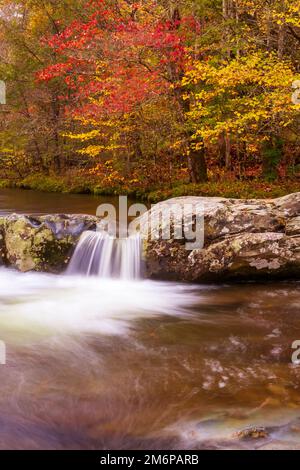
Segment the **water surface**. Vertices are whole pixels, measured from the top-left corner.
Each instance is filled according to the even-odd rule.
[[[70,214],[86,214],[95,215],[98,206],[103,203],[111,203],[117,206],[118,201],[118,197],[92,196],[94,195],[76,194],[48,193],[30,190],[12,189],[0,189],[0,214],[4,215],[9,214],[14,212],[18,213],[35,214],[63,213]]]
[[[291,364],[291,343],[300,337],[299,283],[248,285],[198,286],[147,281],[106,280],[93,277],[56,276],[39,274],[20,274],[3,268],[0,272],[0,337],[7,345],[7,365],[0,366],[0,448],[65,449],[124,449],[281,448],[300,448],[300,367]],[[239,440],[234,433],[250,425],[268,427],[268,437],[256,440]]]
[[[0,339],[7,345],[7,364],[0,366],[0,449],[245,449],[300,448],[300,366],[291,364],[292,343],[300,337],[300,305],[299,282],[205,286],[146,281],[109,280],[96,277],[36,274],[21,274],[5,268],[0,268]],[[51,194],[17,190],[0,190],[0,213],[94,213],[101,202],[117,203],[117,199],[78,195]],[[250,426],[266,427],[265,438],[239,440],[236,433]]]

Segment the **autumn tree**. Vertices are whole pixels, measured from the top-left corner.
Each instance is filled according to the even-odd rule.
[[[7,81],[9,105],[0,117],[0,155],[7,168],[16,169],[20,177],[29,172],[64,174],[72,171],[98,179],[100,184],[148,187],[188,180],[195,183],[206,181],[207,177],[216,178],[221,175],[241,178],[260,174],[274,178],[282,170],[281,164],[296,170],[299,159],[299,107],[291,101],[292,83],[299,78],[299,40],[300,36],[299,3],[290,0],[139,0],[0,0],[1,43],[0,48],[0,78]]]
[[[78,10],[79,2],[68,0],[18,0],[12,1],[0,0],[0,20],[2,39],[0,57],[0,77],[6,81],[8,89],[8,101],[9,105],[2,119],[2,158],[7,160],[10,156],[14,156],[15,163],[22,171],[23,176],[30,170],[47,172],[52,168],[56,171],[61,171],[65,163],[66,155],[66,148],[61,134],[66,125],[63,106],[59,97],[65,92],[66,87],[62,88],[61,84],[54,81],[48,84],[38,83],[36,79],[36,72],[45,66],[55,61],[55,55],[52,49],[46,46],[43,40],[45,36],[59,32],[62,25],[61,17],[68,22]]]
[[[125,1],[113,3],[102,1],[92,1],[87,4],[86,10],[88,14],[84,20],[76,20],[60,34],[53,36],[48,42],[62,60],[42,71],[39,78],[46,81],[63,75],[75,102],[80,104],[71,109],[73,116],[84,118],[85,122],[97,119],[101,121],[105,118],[114,116],[118,117],[133,113],[138,120],[141,109],[150,102],[155,106],[167,97],[170,106],[177,112],[177,128],[181,129],[180,138],[188,163],[190,180],[196,182],[206,179],[206,168],[203,148],[197,151],[191,147],[191,134],[186,123],[186,113],[189,109],[189,101],[183,99],[183,89],[181,84],[188,62],[189,49],[188,45],[193,42],[192,37],[199,33],[199,26],[194,16],[182,16],[179,7],[154,1],[150,3],[142,1],[132,3]]]
[[[296,148],[299,137],[299,108],[291,100],[292,83],[299,77],[299,67],[297,50],[297,37],[299,30],[299,6],[289,1],[280,1],[223,0],[220,10],[222,14],[223,29],[224,33],[220,39],[219,51],[199,39],[199,58],[191,58],[191,67],[183,80],[187,93],[187,98],[193,103],[189,116],[189,122],[194,130],[195,148],[199,145],[196,141],[202,138],[206,144],[218,146],[228,172],[233,169],[233,156],[235,160],[252,155],[262,155],[263,171],[266,176],[275,176],[284,150],[283,142]],[[201,49],[206,55],[206,61],[201,56]]]

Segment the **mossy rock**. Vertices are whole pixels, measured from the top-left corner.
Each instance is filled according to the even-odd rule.
[[[7,264],[12,266],[23,272],[32,271],[40,271],[57,273],[63,271],[69,260],[73,250],[82,232],[96,227],[97,219],[91,216],[76,216],[54,215],[36,217],[15,215],[15,214],[6,218],[3,225],[4,239],[5,260]]]

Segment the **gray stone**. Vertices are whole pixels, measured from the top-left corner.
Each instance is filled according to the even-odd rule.
[[[153,241],[153,227],[149,229],[148,237],[144,245],[144,255],[148,277],[196,282],[211,281],[254,279],[300,278],[300,192],[282,198],[265,200],[246,200],[215,198],[184,197],[171,199],[165,203],[175,208],[171,224],[173,228],[183,223],[182,210],[184,205],[202,205],[204,214],[204,248],[188,251],[185,246],[186,240],[178,240],[171,237],[171,241],[159,238]],[[159,203],[141,218],[141,227],[145,226],[149,217],[157,215],[162,208],[164,203]]]
[[[73,215],[25,216],[13,214],[7,217],[1,218],[0,227],[3,239],[0,239],[0,254],[2,249],[2,256],[6,264],[14,267],[23,272],[30,271],[61,272],[66,266],[70,258],[70,256],[81,234],[85,230],[96,228],[97,218],[90,216]]]

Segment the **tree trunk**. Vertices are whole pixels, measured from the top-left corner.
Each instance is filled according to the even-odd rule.
[[[60,105],[57,97],[55,93],[52,93],[51,107],[52,113],[52,135],[54,147],[53,158],[54,170],[59,173],[62,168],[61,155],[60,140],[58,128],[59,128],[60,110]]]
[[[225,166],[227,171],[231,171],[232,167],[231,152],[231,146],[230,135],[227,133],[226,132],[225,139]]]
[[[281,60],[282,59],[284,55],[285,37],[285,29],[283,24],[281,24],[280,26],[279,24],[278,37],[278,56]]]
[[[197,151],[191,151],[188,156],[188,164],[190,183],[198,183],[205,182],[208,180],[206,160],[205,159],[205,151],[204,147]]]
[[[187,159],[190,183],[199,183],[208,181],[206,160],[205,159],[205,151],[204,144],[200,150],[192,150],[192,143],[195,144],[195,142],[192,138],[193,134],[192,132],[185,132],[187,143],[188,155]],[[190,110],[190,101],[184,98],[185,91],[181,86],[177,86],[183,77],[183,71],[179,72],[174,66],[169,66],[169,75],[170,79],[175,85],[174,91],[175,97],[179,107],[179,113],[183,128],[186,124],[187,114]],[[170,17],[172,24],[175,29],[178,29],[181,17],[178,7],[175,7],[175,9],[171,9],[170,13]]]
[[[223,17],[225,24],[223,31],[223,43],[225,48],[227,48],[227,54],[230,59],[232,52],[232,48],[230,43],[231,33],[231,29],[228,23],[230,20],[234,20],[234,18],[237,23],[238,21],[238,12],[236,8],[236,6],[232,0],[222,0],[222,11]]]
[[[39,164],[39,169],[46,173],[48,171],[47,167],[44,162],[40,149],[38,142],[38,139],[36,133],[34,129],[32,129],[33,143],[35,149],[37,160],[38,166]],[[32,117],[30,112],[29,107],[25,93],[21,87],[20,89],[20,93],[23,101],[24,107],[24,111],[30,123],[32,121]]]

